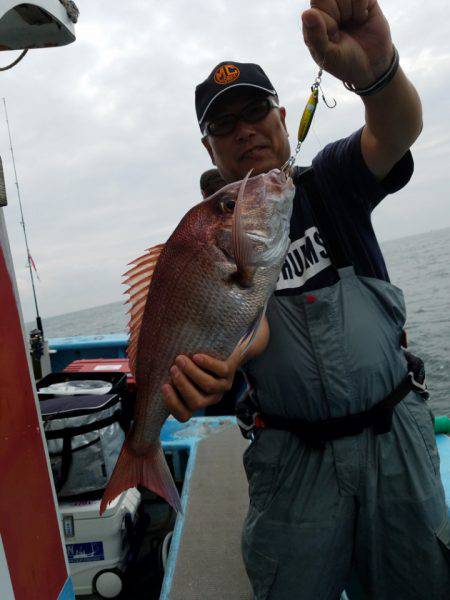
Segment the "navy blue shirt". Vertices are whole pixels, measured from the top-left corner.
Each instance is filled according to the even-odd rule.
[[[389,281],[387,269],[372,226],[371,212],[385,196],[402,188],[409,180],[413,172],[413,160],[409,150],[382,182],[378,182],[366,165],[361,152],[361,129],[350,136],[327,145],[314,159],[312,164],[316,191],[321,195],[328,212],[327,218],[332,222],[350,263],[354,265],[356,274]],[[279,277],[275,294],[280,295],[298,294],[337,283],[338,276],[326,249],[320,223],[316,223],[311,210],[312,198],[308,197],[302,186],[301,168],[296,168],[293,179],[296,186],[290,229],[291,244]]]
[[[312,212],[311,204],[316,199],[307,193],[302,182],[302,173],[306,169],[296,168],[293,177],[296,189],[290,226],[291,244],[277,283],[276,296],[293,296],[335,284],[339,279],[336,268],[332,265],[326,246],[330,246],[326,235],[330,234],[329,223],[333,225],[331,234],[338,232],[347,259],[354,266],[356,274],[389,281],[386,266],[371,223],[371,212],[385,196],[399,190],[409,181],[413,172],[413,160],[409,150],[382,182],[378,182],[366,165],[361,152],[361,129],[346,138],[327,145],[314,159],[312,165],[314,176],[314,194],[319,194],[326,207],[327,219],[323,219],[322,209]],[[277,351],[274,356],[266,353],[246,364],[236,375],[232,390],[226,396],[239,399],[239,416],[244,422],[249,401],[248,415],[251,423],[254,410],[254,402],[249,395],[251,379],[257,394],[259,387],[254,371],[255,366],[262,361],[261,373],[267,389],[277,385],[276,373],[280,374],[288,368],[290,382],[296,372],[301,382],[305,367],[301,365],[302,375],[298,373],[297,359],[287,367],[288,362],[295,354],[288,348],[285,355]],[[294,310],[297,305],[296,300],[292,298]],[[281,404],[277,411],[283,414]],[[301,326],[301,313],[297,324]],[[310,391],[302,390],[307,396]]]

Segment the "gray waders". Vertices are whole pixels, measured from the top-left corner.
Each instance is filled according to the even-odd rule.
[[[395,409],[390,433],[376,435],[368,428],[362,434],[328,442],[323,450],[311,449],[289,431],[260,430],[243,457],[249,483],[250,507],[243,529],[243,557],[257,600],[337,600],[348,582],[353,565],[368,598],[379,600],[446,600],[450,597],[450,524],[439,474],[439,459],[435,443],[432,414],[420,395],[412,391]],[[296,310],[303,314],[304,335],[301,346],[290,338],[284,326],[283,341],[276,334],[285,321],[291,319],[292,304],[283,297],[273,297],[267,310],[273,335],[267,352],[249,364],[249,373],[258,383],[258,398],[262,412],[307,418],[312,421],[365,411],[386,397],[406,375],[406,362],[400,347],[400,339],[405,317],[403,297],[399,289],[384,281],[356,276],[351,266],[339,271],[341,280],[333,286],[298,296]],[[277,343],[292,344],[292,360],[297,364],[303,390],[295,382],[283,382],[284,396],[277,397],[276,383],[267,374],[277,372],[277,363]],[[298,328],[288,330],[292,336],[298,335]]]
[[[243,458],[249,484],[250,506],[244,525],[242,540],[244,562],[253,587],[255,600],[337,600],[349,583],[353,569],[367,598],[375,600],[450,600],[450,523],[439,472],[439,458],[435,441],[432,413],[420,395],[412,391],[394,408],[391,431],[377,435],[371,427],[356,435],[328,441],[321,450],[307,445],[293,432],[271,429],[258,429]],[[271,334],[268,349],[244,367],[250,379],[256,382],[255,390],[260,412],[292,419],[305,419],[311,422],[350,415],[368,410],[388,396],[406,378],[407,366],[401,343],[406,314],[402,291],[384,280],[357,275],[344,256],[343,243],[326,244],[341,279],[336,284],[296,296],[272,296],[267,312]],[[326,218],[319,221],[319,230],[326,233]],[[329,219],[328,238],[333,236],[333,223]]]

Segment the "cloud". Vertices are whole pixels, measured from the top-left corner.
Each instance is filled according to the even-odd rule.
[[[287,125],[294,141],[300,116],[317,70],[301,38],[300,15],[307,3],[223,0],[169,0],[164,3],[109,0],[78,0],[80,19],[76,27],[77,41],[65,48],[32,50],[18,67],[1,74],[3,94],[7,99],[17,166],[31,250],[42,280],[37,286],[41,312],[45,317],[121,299],[121,276],[128,262],[150,245],[164,241],[184,213],[200,199],[198,181],[201,172],[210,167],[209,157],[202,147],[194,107],[194,86],[205,78],[215,64],[225,59],[258,62],[266,69],[288,111]],[[413,0],[406,7],[391,0],[382,2],[404,67],[420,92],[424,108],[424,132],[414,148],[416,172],[409,186],[381,204],[373,216],[380,239],[389,239],[450,225],[450,216],[447,205],[449,138],[446,131],[449,109],[450,59],[448,20],[435,20],[432,27],[424,27],[423,4]],[[350,134],[364,122],[362,102],[327,74],[322,82],[327,96],[337,98],[338,106],[330,111],[321,104],[299,161],[306,165],[324,144]],[[9,205],[5,212],[24,312],[27,320],[33,317],[32,301],[6,129],[2,115],[0,119],[0,152],[4,163]],[[446,14],[443,0],[433,3],[434,14]]]

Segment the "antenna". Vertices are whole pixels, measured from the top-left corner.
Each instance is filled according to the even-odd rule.
[[[7,110],[6,100],[4,97],[3,99],[6,121],[10,144],[10,148],[14,171],[15,177],[15,182],[20,210],[21,218],[20,224],[21,223],[23,230],[27,254],[27,262],[31,281],[36,313],[36,320],[37,326],[43,337],[43,330],[42,321],[39,312],[34,281],[32,266],[32,260],[29,249],[24,216],[22,207],[20,190],[17,173],[12,142]]]

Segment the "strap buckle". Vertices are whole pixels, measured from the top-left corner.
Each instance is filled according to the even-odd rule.
[[[415,391],[425,399],[423,400],[428,400],[429,396],[430,396],[425,380],[421,382],[416,380],[415,378],[415,374],[411,371],[407,373],[410,380],[412,389]]]

